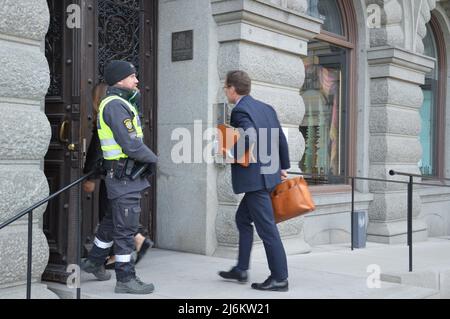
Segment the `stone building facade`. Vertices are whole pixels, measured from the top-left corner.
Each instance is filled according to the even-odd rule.
[[[298,128],[311,113],[307,90],[315,85],[308,78],[311,71],[321,67],[320,56],[311,58],[311,52],[322,52],[327,45],[335,52],[344,52],[346,67],[339,81],[345,96],[345,133],[342,138],[340,173],[365,177],[405,180],[405,178],[388,176],[391,169],[418,174],[422,173],[419,163],[424,155],[421,133],[426,77],[436,69],[440,105],[437,120],[440,126],[435,139],[435,177],[450,177],[450,139],[444,137],[450,122],[450,90],[447,84],[450,74],[450,3],[446,0],[337,0],[341,13],[342,34],[335,36],[317,2],[308,0],[159,0],[157,8],[157,141],[160,163],[156,186],[156,217],[154,237],[159,248],[235,258],[239,235],[234,223],[234,214],[241,197],[231,191],[230,167],[215,163],[173,163],[172,152],[175,142],[173,132],[180,128],[189,130],[195,139],[198,130],[215,127],[214,105],[225,100],[222,88],[226,71],[239,68],[248,71],[253,81],[252,96],[275,106],[289,142],[292,171],[300,172],[299,163],[307,157],[318,159],[310,154],[309,133]],[[50,14],[45,0],[0,0],[0,108],[5,120],[0,129],[0,222],[47,195],[49,190],[44,171],[44,157],[52,135],[44,107],[44,101],[50,78],[43,43],[49,24]],[[279,224],[288,254],[307,253],[316,245],[350,242],[349,214],[351,197],[348,183],[311,185],[317,207],[316,213]],[[406,185],[361,181],[356,184],[356,209],[368,212],[368,240],[387,244],[406,242]],[[418,187],[413,194],[414,240],[450,235],[450,189],[437,187]],[[22,220],[0,231],[0,269],[7,269],[0,276],[0,297],[23,289],[26,271],[26,220]],[[35,290],[45,294],[45,287],[39,283],[49,256],[47,240],[42,231],[42,218],[45,208],[39,208],[34,214],[33,278]],[[172,34],[193,29],[193,57],[182,61],[172,60]],[[432,23],[438,59],[429,56],[425,39]],[[261,241],[255,241],[255,253],[262,253]],[[334,1],[318,1],[332,6]],[[316,68],[311,69],[310,60]]]

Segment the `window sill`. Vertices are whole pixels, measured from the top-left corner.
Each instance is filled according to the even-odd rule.
[[[351,186],[349,185],[309,185],[310,192],[314,195],[327,194],[333,193],[337,194],[342,193],[347,193],[351,192]]]
[[[428,203],[439,202],[445,202],[450,200],[450,188],[448,187],[439,187],[427,186],[415,185],[415,186],[420,197],[422,201],[422,204]],[[439,181],[427,181],[427,183],[436,184],[436,186],[442,185],[443,184]]]
[[[347,191],[343,191],[342,186],[346,185],[338,185],[342,187],[339,192],[335,190],[327,192],[313,192],[311,187],[312,195],[313,199],[316,206],[316,211],[312,214],[308,214],[305,216],[309,217],[320,216],[334,214],[349,213],[351,209],[351,187],[349,186],[347,187]],[[355,191],[355,211],[367,211],[370,204],[373,200],[375,194],[369,193],[362,193]],[[320,188],[324,188],[324,186],[320,186]]]

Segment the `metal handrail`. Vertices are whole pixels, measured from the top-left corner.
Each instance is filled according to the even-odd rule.
[[[407,238],[409,249],[409,271],[412,272],[413,254],[412,255],[413,243],[413,237],[412,239],[413,233],[412,219],[413,197],[413,185],[423,185],[439,187],[450,187],[450,185],[445,185],[425,183],[414,183],[414,177],[421,178],[430,178],[429,176],[425,176],[411,173],[394,171],[395,170],[390,170],[389,173],[392,176],[396,175],[405,176],[409,177],[407,192],[408,193],[407,198]],[[450,178],[439,178],[439,180],[444,181],[450,181]]]
[[[84,176],[73,182],[67,186],[35,204],[28,208],[23,210],[15,215],[4,222],[0,224],[0,230],[28,214],[28,235],[27,258],[27,283],[26,298],[29,299],[31,298],[31,282],[32,260],[32,232],[33,214],[33,210],[41,206],[62,193],[66,191],[79,184],[90,177],[96,173],[95,169]],[[77,299],[80,299],[80,293],[81,295],[80,286],[77,289]],[[78,248],[77,259],[77,263],[80,264],[80,259],[81,257]],[[78,231],[78,242],[78,246],[80,246],[80,231]],[[78,224],[80,224],[81,217],[78,215]],[[78,226],[78,230],[81,228]]]
[[[353,236],[354,228],[353,224],[354,206],[355,180],[360,180],[384,182],[407,184],[407,242],[409,249],[409,272],[412,272],[413,267],[412,250],[413,245],[412,236],[412,205],[413,185],[419,185],[439,187],[450,187],[450,185],[442,184],[420,183],[416,183],[413,179],[414,177],[426,179],[430,179],[430,176],[426,176],[417,174],[395,171],[390,169],[389,174],[392,176],[396,175],[409,177],[409,181],[401,181],[384,179],[361,177],[356,176],[315,174],[299,172],[288,172],[288,174],[295,175],[299,175],[320,178],[339,178],[348,180],[349,178],[351,181],[351,212],[350,216],[351,222],[351,250],[353,250]],[[437,178],[441,181],[450,181],[450,178]]]
[[[445,178],[441,177],[437,178],[432,176],[426,175],[415,174],[411,173],[401,172],[393,170],[390,170],[389,173],[392,176],[397,175],[406,176],[410,176],[422,178],[427,179],[433,179],[441,181],[445,180],[446,181],[450,181],[450,178]]]

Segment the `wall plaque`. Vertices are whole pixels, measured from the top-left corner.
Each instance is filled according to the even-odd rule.
[[[172,62],[188,60],[193,60],[193,30],[184,31],[172,33]]]

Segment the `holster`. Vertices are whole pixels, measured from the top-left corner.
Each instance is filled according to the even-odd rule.
[[[105,170],[112,170],[114,175],[117,179],[121,179],[125,177],[131,177],[136,170],[137,163],[133,159],[127,158],[126,159],[114,160],[105,160],[103,166]]]
[[[117,161],[116,160],[114,167],[113,166],[114,176],[118,179],[122,179],[125,175],[126,167],[127,163],[127,159],[121,159]]]
[[[139,177],[144,177],[148,176],[151,170],[151,167],[153,163],[142,163],[138,162],[136,164],[132,174],[130,177],[133,180],[137,179]]]

